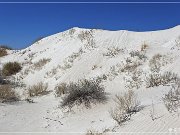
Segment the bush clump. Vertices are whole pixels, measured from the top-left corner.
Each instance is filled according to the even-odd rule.
[[[70,84],[66,85],[65,89],[68,93],[63,99],[61,106],[63,107],[67,107],[71,109],[73,106],[77,105],[81,105],[81,104],[85,105],[86,108],[89,108],[91,105],[92,102],[94,104],[99,103],[103,103],[107,100],[106,93],[104,91],[104,87],[101,86],[100,83],[95,80],[89,80],[83,79],[85,80],[80,80],[76,83],[71,82]]]
[[[177,74],[170,72],[166,72],[163,74],[157,73],[153,73],[149,75],[146,79],[146,86],[147,88],[151,87],[155,87],[156,86],[169,84],[174,83],[178,80],[178,78]]]
[[[60,97],[62,95],[67,93],[67,84],[65,83],[64,83],[57,85],[55,88],[55,95],[56,97]]]
[[[144,52],[140,51],[136,50],[138,51],[132,51],[129,53],[131,57],[137,57],[141,60],[145,60],[144,61],[148,58],[147,57]]]
[[[21,63],[15,62],[9,62],[7,63],[3,66],[2,73],[4,76],[8,76],[13,75],[19,72],[22,68],[20,64]]]
[[[19,101],[19,97],[18,96],[15,92],[16,91],[13,91],[12,87],[8,84],[4,85],[0,85],[0,102],[8,102]]]
[[[0,47],[0,57],[6,56],[7,54],[7,50],[3,48]]]
[[[124,122],[130,119],[132,114],[138,112],[140,109],[140,103],[137,99],[135,93],[131,90],[130,90],[123,95],[116,95],[115,99],[114,100],[116,104],[116,107],[110,111],[111,117],[120,125]]]
[[[39,83],[38,83],[35,85],[29,87],[28,90],[28,96],[31,97],[40,96],[45,95],[49,93],[49,91],[47,91],[48,87],[48,84],[47,83],[45,84],[41,82]]]
[[[179,109],[177,108],[180,108],[180,81],[177,81],[176,84],[172,85],[172,87],[170,91],[166,94],[165,95],[163,98],[164,104],[169,112],[175,112]]]
[[[2,57],[8,55],[7,50],[11,50],[13,49],[9,47],[4,45],[1,45],[0,48],[0,57]]]
[[[42,58],[44,59],[40,59],[38,62],[34,63],[33,68],[34,70],[38,70],[42,69],[42,67],[48,63],[48,61],[49,63],[51,59],[50,59]]]

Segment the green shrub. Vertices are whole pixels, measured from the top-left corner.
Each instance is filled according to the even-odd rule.
[[[21,66],[18,62],[9,62],[7,63],[3,66],[2,73],[4,76],[8,76],[13,75],[17,73],[21,70],[22,67]]]

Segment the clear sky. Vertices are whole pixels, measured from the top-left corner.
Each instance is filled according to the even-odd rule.
[[[123,29],[137,31],[144,31],[165,29],[173,27],[180,24],[180,3],[172,4],[161,4],[132,4],[134,3],[128,4],[71,4],[21,4],[7,4],[0,3],[0,44],[8,45],[14,48],[24,48],[30,45],[33,41],[39,37],[46,36],[60,32],[68,29],[73,27],[92,28],[97,28],[109,30],[119,30]],[[33,1],[38,1],[36,0],[30,0]],[[44,0],[42,1],[48,1]],[[77,1],[83,1],[79,0]],[[128,1],[134,1],[130,0]]]

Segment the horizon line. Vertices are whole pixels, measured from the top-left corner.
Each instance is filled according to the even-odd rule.
[[[41,1],[43,2],[39,1],[34,2],[32,1],[22,2],[18,1],[14,2],[13,1],[11,2],[7,2],[3,1],[5,2],[0,2],[0,4],[180,4],[180,2],[178,1],[166,1],[162,2],[158,1],[157,2],[153,1],[155,2],[149,1],[143,2],[139,1],[133,2],[124,1],[120,2],[112,1],[113,2],[109,1],[105,1],[99,2],[101,1],[94,2],[88,1],[90,2],[81,1],[83,2],[79,1],[65,2],[66,1],[62,2],[54,2],[56,1],[49,2],[43,1],[45,2]]]

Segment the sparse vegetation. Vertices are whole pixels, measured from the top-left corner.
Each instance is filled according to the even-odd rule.
[[[116,104],[116,107],[110,111],[111,117],[120,125],[124,122],[128,121],[131,117],[132,114],[138,112],[140,109],[140,103],[137,99],[135,93],[131,90],[130,90],[123,95],[116,95],[115,99],[114,100]]]
[[[7,84],[3,85],[0,85],[0,101],[3,102],[10,102],[19,101],[19,97],[18,96],[12,88],[11,85]]]
[[[97,65],[93,65],[92,68],[92,70],[95,70],[98,66]]]
[[[120,52],[124,52],[124,50],[117,47],[110,47],[112,48],[108,48],[107,52],[102,55],[104,56],[113,57],[117,56]]]
[[[141,51],[144,51],[148,48],[150,47],[148,45],[144,43],[141,47]]]
[[[84,52],[82,49],[81,47],[77,53],[74,53],[66,58],[64,61],[64,65],[59,67],[62,68],[60,69],[66,70],[72,67],[74,61],[81,56]]]
[[[55,95],[56,97],[60,97],[61,95],[66,94],[68,93],[67,88],[68,87],[66,83],[62,83],[58,85],[55,87]]]
[[[180,80],[179,80],[173,85],[172,86],[172,87],[170,91],[166,94],[165,95],[163,98],[164,104],[169,112],[174,112],[178,111],[178,110],[180,107]]]
[[[122,66],[121,71],[122,72],[130,72],[134,71],[137,67],[141,65],[141,62],[137,61],[133,61],[131,58],[127,58],[126,61],[126,63]]]
[[[153,56],[151,60],[150,58],[149,64],[150,70],[153,72],[159,72],[162,66],[168,65],[167,64],[172,62],[172,58],[165,55],[157,54]]]
[[[102,74],[102,75],[96,77],[96,81],[100,83],[104,80],[107,80],[107,75],[106,74]]]
[[[169,84],[174,83],[176,82],[178,78],[177,74],[170,72],[166,72],[162,74],[160,73],[152,73],[148,75],[150,76],[146,77],[146,86],[147,88],[152,87],[158,86],[161,85],[165,85]]]
[[[7,63],[3,66],[2,73],[4,76],[8,76],[13,75],[17,73],[21,70],[22,67],[21,67],[20,63],[16,62],[9,62]]]
[[[101,132],[91,129],[89,129],[86,134],[87,135],[105,135],[103,134],[105,133]]]
[[[95,41],[93,37],[93,31],[89,30],[91,31],[86,30],[88,31],[82,31],[78,36],[79,39],[83,42],[84,42],[85,46],[85,48],[89,49],[94,48],[96,48],[95,43]]]
[[[29,97],[32,97],[45,95],[49,93],[50,92],[46,90],[48,89],[48,84],[47,83],[45,84],[41,82],[39,83],[38,83],[35,85],[29,87],[28,89],[28,93]]]
[[[51,59],[48,59],[45,58],[41,59],[37,62],[33,64],[33,68],[36,70],[38,70],[42,69],[42,67],[48,63],[48,61],[49,63]]]
[[[7,54],[7,50],[5,48],[1,48],[0,46],[0,57],[6,56]]]
[[[89,108],[93,102],[93,104],[100,103],[104,103],[107,99],[106,95],[104,91],[104,87],[101,86],[100,83],[95,80],[88,80],[84,79],[86,80],[80,80],[76,83],[71,82],[70,84],[66,85],[65,90],[66,91],[68,91],[68,93],[63,99],[61,106],[64,107],[68,107],[70,110],[73,106],[82,104],[87,108]]]
[[[140,51],[136,50],[138,51],[132,51],[129,53],[131,57],[137,57],[141,60],[145,61],[147,58],[147,57],[144,52]]]
[[[131,89],[136,88],[136,89],[140,88],[141,84],[142,86],[143,81],[141,77],[141,76],[143,72],[142,70],[136,70],[138,69],[134,70],[134,71],[130,73],[128,77],[124,77],[125,83],[126,81],[126,86],[125,87],[129,89]]]

